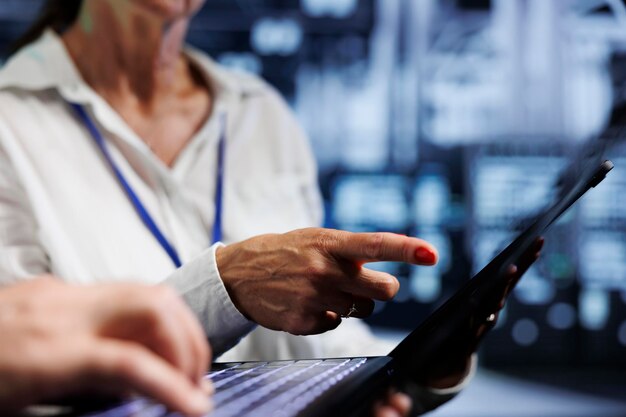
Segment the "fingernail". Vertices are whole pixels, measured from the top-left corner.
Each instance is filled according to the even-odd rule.
[[[193,416],[201,416],[207,414],[212,408],[212,403],[207,395],[197,390],[191,397],[189,404],[189,408]]]
[[[437,254],[432,250],[426,247],[419,247],[416,252],[416,258],[419,263],[429,265],[434,265],[437,261]]]

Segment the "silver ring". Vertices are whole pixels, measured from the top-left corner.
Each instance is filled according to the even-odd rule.
[[[486,323],[490,323],[490,324],[495,322],[496,320],[496,315],[492,313],[492,314],[489,315],[485,320]]]
[[[343,318],[349,318],[354,314],[358,312],[357,307],[356,309],[356,304],[353,302],[351,307],[350,308],[349,312],[345,315],[344,314]]]

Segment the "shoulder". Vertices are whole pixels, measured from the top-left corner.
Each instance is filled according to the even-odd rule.
[[[0,91],[9,89],[35,91],[58,87],[75,78],[75,73],[59,37],[51,31],[47,31],[39,39],[17,51],[0,69]]]
[[[17,116],[22,111],[26,111],[32,117],[39,106],[46,108],[53,102],[58,101],[59,89],[68,84],[75,83],[77,76],[58,36],[51,31],[47,31],[37,40],[21,49],[11,56],[5,64],[0,67],[0,116],[4,115]]]

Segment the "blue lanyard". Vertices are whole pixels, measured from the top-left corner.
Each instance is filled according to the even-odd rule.
[[[114,161],[109,151],[106,143],[101,133],[91,118],[80,104],[73,103],[69,103],[88,130],[133,206],[138,215],[144,224],[168,255],[177,268],[182,266],[179,256],[176,250],[161,231],[139,198]],[[218,146],[218,159],[215,201],[215,214],[212,238],[212,242],[215,243],[222,240],[222,218],[223,196],[224,168],[226,124],[226,118],[224,114],[221,119],[221,131]]]

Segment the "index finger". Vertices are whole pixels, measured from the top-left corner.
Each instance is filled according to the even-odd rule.
[[[421,265],[435,265],[438,260],[438,253],[434,246],[421,239],[389,233],[358,233],[340,232],[329,249],[333,255],[346,259],[363,262],[363,263],[384,261],[399,262]]]

